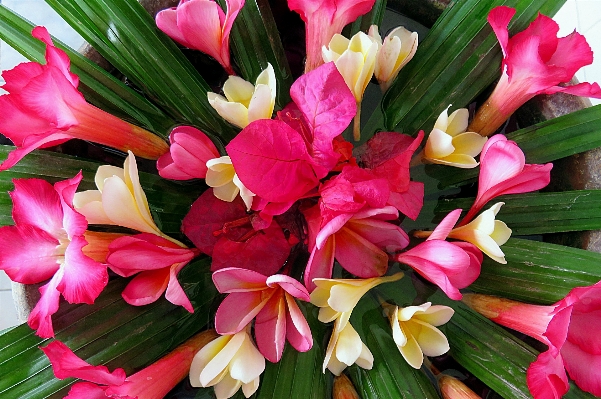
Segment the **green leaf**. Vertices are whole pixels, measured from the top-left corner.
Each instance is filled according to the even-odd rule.
[[[234,57],[241,71],[242,77],[253,84],[260,73],[267,67],[268,62],[274,67],[277,85],[276,103],[280,109],[291,101],[289,92],[293,79],[268,0],[248,0],[238,15],[232,28],[230,40]],[[225,1],[219,0],[220,5],[225,6]]]
[[[65,343],[79,356],[93,364],[105,364],[111,370],[118,367],[123,367],[128,375],[148,365],[170,351],[203,328],[209,322],[209,309],[216,293],[211,280],[208,258],[195,260],[181,271],[178,278],[196,310],[192,315],[180,307],[172,305],[163,298],[151,305],[136,307],[129,305],[122,300],[120,295],[126,283],[125,278],[112,281],[93,305],[69,305],[64,302],[53,319],[57,339]],[[59,380],[54,378],[47,357],[37,348],[46,342],[36,337],[26,324],[0,335],[0,393],[2,397],[38,399],[55,394],[62,398],[73,380]]]
[[[480,276],[469,288],[477,292],[500,296],[529,303],[544,304],[554,303],[562,299],[573,288],[577,286],[586,286],[594,284],[601,280],[601,254],[581,249],[530,240],[512,238],[501,247],[507,261],[507,265],[501,265],[485,257]]]
[[[456,107],[465,107],[500,75],[501,51],[496,39],[486,20],[489,11],[501,2],[497,0],[467,0],[450,4],[420,45],[413,59],[401,71],[395,82],[385,95],[382,106],[385,111],[386,127],[413,135],[422,129],[429,132],[440,112],[452,104]],[[565,0],[548,1],[544,0],[508,0],[501,3],[517,8],[517,12],[510,25],[510,33],[514,34],[526,27],[539,11],[544,14],[553,15],[561,6]]]
[[[208,103],[207,94],[211,89],[184,56],[173,41],[157,29],[153,19],[136,0],[99,0],[91,2],[83,2],[76,0],[45,0],[54,9],[106,59],[179,122],[197,125],[207,133],[216,135],[227,141],[236,136],[233,128],[225,123]]]
[[[344,37],[350,38],[354,35],[360,31],[367,33],[372,25],[376,25],[381,26],[384,15],[386,11],[387,4],[387,0],[375,0],[374,5],[370,11],[366,14],[357,18],[354,22],[348,25],[344,28],[342,33]],[[381,36],[384,32],[380,32]]]
[[[165,137],[175,122],[161,110],[142,96],[77,52],[53,38],[55,45],[65,51],[71,60],[71,71],[80,77],[79,89],[89,102],[106,111],[129,120],[133,123],[144,127]],[[0,5],[0,38],[28,59],[45,64],[45,45],[30,35],[34,25],[24,19],[4,6]]]
[[[482,209],[486,209],[494,203],[505,202],[496,218],[505,222],[512,231],[512,236],[530,235],[601,229],[601,190],[579,190],[575,191],[516,194],[497,197]],[[438,222],[451,211],[458,208],[467,209],[473,204],[475,198],[463,198],[459,199],[438,200],[435,210],[434,222]]]

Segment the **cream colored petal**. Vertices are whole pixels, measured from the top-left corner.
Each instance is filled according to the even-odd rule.
[[[495,219],[495,227],[493,233],[489,236],[500,246],[506,243],[512,234],[512,230],[503,222]]]
[[[210,163],[215,160],[211,160],[207,162],[208,170],[205,179],[206,184],[211,187],[219,187],[227,184],[232,182],[235,174],[235,170],[231,164],[224,163],[220,163],[216,164]]]
[[[229,102],[224,97],[216,95],[211,95],[215,93],[208,93],[208,99],[210,104],[223,119],[238,127],[243,128],[248,125],[248,110],[246,105],[238,102]]]
[[[341,55],[329,49],[325,46],[322,46],[322,58],[324,61],[324,63],[332,62],[336,62],[340,56]]]
[[[407,338],[402,329],[399,320],[398,316],[399,310],[396,306],[394,313],[390,318],[391,322],[392,332],[393,338],[397,346],[401,347],[407,345]]]
[[[257,390],[259,386],[260,381],[260,377],[257,377],[256,379],[247,384],[243,384],[242,386],[242,390],[245,397],[248,398],[254,394]]]
[[[271,90],[275,99],[275,94],[277,90],[277,81],[275,75],[274,69],[269,62],[267,68],[262,71],[257,78],[255,83],[255,87],[262,85],[267,85]]]
[[[335,355],[338,360],[348,366],[352,365],[359,357],[362,351],[362,342],[359,335],[349,322],[340,332],[336,346]]]
[[[442,159],[452,154],[455,150],[455,149],[452,143],[453,142],[453,138],[442,130],[434,128],[428,137],[424,151],[425,157],[430,160]]]
[[[459,108],[449,115],[448,125],[446,130],[449,135],[455,136],[460,133],[462,133],[466,131],[468,124],[469,115],[469,111],[465,108]]]
[[[239,380],[243,383],[246,384],[250,383],[262,374],[265,368],[265,359],[254,345],[250,337],[246,332],[244,341],[233,358],[230,362],[230,375],[235,379]]]
[[[401,353],[403,357],[412,368],[418,369],[422,367],[423,361],[423,353],[419,345],[413,336],[403,327],[408,338],[407,344],[404,346],[398,348]]]
[[[88,190],[81,192],[75,193],[73,200],[73,204],[76,210],[84,216],[89,224],[103,224],[114,225],[113,221],[108,218],[104,210],[102,202],[102,193],[98,190]]]
[[[189,374],[191,385],[195,387],[208,386],[201,383],[200,375],[209,363],[227,344],[230,340],[232,336],[220,336],[206,345],[194,355],[191,365]],[[226,370],[225,366],[220,370],[212,370],[210,377],[213,376],[219,375],[220,371]],[[205,381],[210,383],[210,379]]]
[[[124,180],[134,195],[135,200],[140,213],[145,222],[156,231],[160,231],[155,224],[150,211],[146,195],[139,181],[139,176],[136,162],[134,154],[130,151],[128,151],[129,154],[124,163]]]
[[[330,41],[328,46],[329,50],[334,52],[340,55],[341,54],[348,49],[350,42],[350,40],[340,34],[335,34]]]
[[[362,344],[362,349],[361,353],[355,363],[360,367],[369,370],[371,370],[373,366],[373,362],[374,360],[373,355],[367,346],[363,343]]]
[[[231,397],[239,390],[242,385],[242,382],[233,378],[228,374],[218,383],[214,387],[214,391],[217,399],[227,399]]]
[[[374,73],[378,81],[388,81],[392,79],[397,65],[397,61],[399,53],[401,50],[402,43],[400,38],[393,36],[387,36],[384,40],[382,47],[378,51]]]
[[[453,154],[444,158],[438,159],[428,159],[431,163],[446,165],[455,167],[459,168],[468,169],[477,167],[479,164],[474,158],[468,155],[458,154]]]
[[[221,156],[221,157],[208,160],[206,163],[207,168],[213,169],[213,170],[217,171],[226,170],[230,168],[232,164],[231,159],[229,156]]]
[[[334,356],[332,356],[329,360],[326,366],[328,370],[334,374],[336,376],[340,375],[344,370],[347,366],[346,364],[340,361]]]
[[[362,96],[362,92],[357,92],[355,89],[363,67],[364,61],[364,56],[360,53],[349,51],[345,51],[335,62],[338,70],[344,78],[345,82],[354,95],[357,102],[361,100]]]
[[[485,234],[477,230],[468,230],[457,236],[451,238],[456,238],[465,241],[470,242],[475,245],[484,253],[492,259],[499,263],[506,264],[506,261],[504,257],[504,254],[494,239],[487,234]],[[448,237],[451,237],[450,233]]]
[[[367,279],[363,285],[359,286],[353,286],[345,284],[338,284],[332,287],[330,291],[330,298],[328,299],[328,303],[331,308],[339,312],[346,312],[350,311],[354,308],[361,297],[378,283],[375,279]]]
[[[439,356],[447,352],[450,348],[446,336],[437,328],[427,323],[424,323],[418,320],[412,320],[408,323],[413,335],[425,356]]]
[[[226,81],[223,87],[224,94],[228,101],[233,102],[240,103],[246,107],[248,107],[248,105],[255,89],[253,84],[237,76],[231,75]]]
[[[371,46],[365,55],[363,67],[362,67],[354,89],[356,93],[355,98],[357,102],[361,102],[365,91],[367,86],[371,80],[374,72],[377,52],[377,45],[370,39]]]
[[[95,183],[98,189],[102,192],[104,185],[104,181],[108,178],[116,176],[124,180],[124,170],[125,169],[109,165],[103,165],[98,167],[95,177]]]
[[[455,148],[455,153],[460,154],[465,154],[474,157],[480,154],[484,145],[489,138],[481,136],[477,133],[471,132],[465,132],[459,134],[454,137],[452,143]]]
[[[335,320],[339,317],[341,313],[334,310],[328,306],[320,308],[318,315],[318,320],[323,323],[327,323],[331,322]]]
[[[338,283],[334,280],[317,278],[313,280],[316,287],[310,294],[310,302],[314,305],[318,307],[324,307],[328,306],[328,300],[330,296],[330,291],[333,286]]]
[[[352,311],[347,311],[349,312],[341,312],[339,316],[336,324],[334,328],[335,328],[339,331],[342,331],[349,323],[350,317],[352,313]]]
[[[322,372],[326,373],[325,372],[326,368],[329,368],[330,363],[335,359],[335,356],[332,356],[334,353],[340,332],[337,328],[338,320],[335,323],[334,328],[330,337],[326,351],[322,368]],[[340,363],[336,359],[335,363],[336,362]],[[330,369],[333,373],[332,369]],[[337,375],[340,373],[336,374]]]
[[[441,112],[441,113],[438,117],[433,128],[433,129],[437,129],[442,131],[445,132],[447,131],[448,123],[448,109],[449,109],[451,105],[449,105],[446,109]]]
[[[422,313],[428,310],[431,305],[430,301],[418,306],[410,306],[399,309],[398,317],[399,321],[404,322],[410,320],[417,314]]]
[[[396,73],[408,63],[413,57],[417,49],[418,43],[418,36],[417,32],[412,32],[401,26],[394,29],[388,36],[392,36],[399,37],[402,44],[402,46],[398,54],[397,63],[395,67]]]
[[[232,202],[237,196],[239,192],[239,188],[231,181],[223,185],[213,188],[213,193],[215,197],[223,201]]]
[[[497,215],[501,208],[504,204],[504,202],[500,202],[496,203],[488,209],[490,210],[494,213],[495,217]]]
[[[262,119],[271,119],[275,103],[275,96],[270,87],[266,85],[258,85],[251,99],[248,110],[248,123]]]
[[[434,326],[438,326],[442,325],[446,323],[450,320],[454,313],[453,309],[447,306],[439,305],[433,305],[423,313],[417,314],[416,313],[415,318],[426,323],[430,324]]]
[[[251,209],[255,194],[250,191],[240,180],[237,174],[234,175],[232,182],[239,190],[240,196],[245,204],[248,212]]]
[[[376,25],[371,25],[368,31],[368,36],[369,36],[377,43],[381,46],[382,44],[382,39],[380,33],[379,35],[378,26]]]
[[[245,331],[242,331],[231,336],[222,336],[228,338],[223,346],[223,341],[219,343],[220,348],[217,352],[215,347],[206,352],[206,354],[204,353],[206,346],[201,350],[197,356],[202,353],[201,357],[210,359],[202,368],[200,374],[200,382],[202,386],[206,387],[225,369],[229,368],[230,363],[244,342],[247,335]],[[215,339],[218,340],[223,337]]]

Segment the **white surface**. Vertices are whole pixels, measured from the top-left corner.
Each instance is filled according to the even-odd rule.
[[[601,82],[601,14],[598,9],[601,5],[601,0],[567,0],[566,4],[555,17],[561,28],[559,36],[565,36],[575,29],[586,37],[594,52],[597,56],[593,64],[580,70],[576,75],[580,81],[595,82]],[[46,26],[51,34],[74,48],[78,48],[83,42],[80,36],[75,32],[59,17],[54,12],[43,0],[2,0],[0,3],[27,17],[33,23]],[[16,324],[17,320],[7,276],[0,270],[0,330]],[[26,60],[3,42],[0,45],[0,66],[2,70],[9,69]],[[594,104],[599,104],[599,100],[592,99]]]

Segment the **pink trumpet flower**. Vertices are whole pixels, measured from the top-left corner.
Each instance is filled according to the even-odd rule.
[[[550,18],[541,14],[523,31],[509,38],[508,25],[516,10],[505,6],[495,7],[489,14],[488,21],[497,37],[503,51],[502,74],[499,82],[486,103],[481,106],[467,130],[477,132],[486,137],[493,133],[523,104],[537,94],[549,94],[561,92],[582,96],[601,98],[601,89],[597,83],[581,83],[570,86],[557,86],[561,83],[569,82],[580,68],[593,63],[593,52],[583,36],[576,32],[562,38],[556,37],[560,26]]]
[[[299,13],[301,17],[306,24],[306,43],[307,55],[305,67],[305,72],[311,71],[319,66],[323,63],[322,54],[322,47],[327,45],[335,34],[339,34],[346,25],[354,21],[360,16],[370,11],[376,0],[288,0],[288,5],[291,10]]]
[[[208,136],[201,131],[191,126],[178,126],[171,131],[170,138],[170,143],[169,152],[162,155],[157,161],[157,168],[160,176],[164,178],[176,180],[187,180],[197,178],[205,179],[207,171],[206,162],[212,159],[220,157],[220,153]]]
[[[255,336],[258,348],[262,355],[271,362],[277,362],[281,359],[286,339],[298,351],[305,352],[312,348],[313,341],[311,331],[303,315],[294,298],[306,301],[310,300],[309,294],[306,288],[297,281],[289,276],[278,274],[267,277],[255,271],[231,267],[219,270],[213,273],[213,280],[219,292],[229,294],[220,305],[215,316],[216,331],[220,334],[234,334],[242,330],[255,318]]]
[[[156,15],[156,26],[177,42],[188,48],[195,49],[205,53],[216,59],[224,68],[229,75],[235,75],[230,62],[229,37],[234,22],[246,0],[226,0],[227,13],[224,13],[220,6],[213,0],[180,0],[178,6],[163,10]]]
[[[74,138],[90,141],[118,149],[125,152],[130,150],[140,157],[151,159],[156,159],[169,150],[167,144],[159,137],[141,128],[132,125],[87,103],[77,88],[79,81],[77,76],[69,72],[70,62],[67,55],[61,50],[55,47],[45,27],[36,27],[31,34],[46,44],[46,65],[34,62],[22,63],[13,69],[2,73],[6,82],[3,87],[9,94],[0,96],[0,107],[3,111],[3,116],[0,120],[0,132],[9,138],[17,147],[0,166],[0,170],[9,169],[30,152],[38,148],[43,148],[60,144]]]
[[[501,195],[532,192],[544,188],[550,181],[550,172],[552,168],[552,163],[543,164],[526,164],[524,153],[514,141],[507,140],[505,136],[499,134],[490,138],[484,146],[480,156],[481,169],[479,174],[478,191],[475,202],[459,225],[464,225],[472,219],[488,201]]]
[[[126,236],[118,238],[109,245],[109,252],[106,260],[111,270],[123,277],[128,277],[137,274],[128,284],[122,294],[125,301],[133,306],[141,306],[154,302],[165,292],[166,299],[172,303],[183,307],[191,313],[195,311],[177,279],[177,273],[200,252],[196,249],[184,248],[162,237],[146,233],[133,236]]]
[[[4,270],[13,281],[25,284],[40,283],[50,278],[49,282],[40,288],[41,297],[29,317],[28,322],[31,328],[36,329],[39,336],[45,338],[54,336],[51,317],[58,309],[60,294],[70,303],[83,303],[92,304],[107,284],[108,278],[106,266],[101,263],[108,250],[108,241],[119,236],[108,233],[90,233],[86,231],[88,225],[85,217],[75,211],[72,204],[73,196],[82,177],[81,172],[73,178],[52,184],[40,179],[14,179],[15,190],[10,193],[13,204],[12,215],[16,225],[0,227],[0,270]]]
[[[94,366],[81,359],[63,343],[59,341],[54,341],[44,347],[40,348],[50,360],[55,376],[60,379],[77,378],[87,382],[74,383],[65,399],[101,399],[105,398],[126,399],[161,399],[188,375],[194,355],[217,336],[213,330],[208,330],[196,335],[153,364],[128,377],[122,368],[118,368],[111,372],[104,366]]]
[[[598,333],[598,328],[601,324],[601,281],[591,286],[573,288],[565,298],[554,304],[547,306],[526,304],[511,300],[479,294],[470,294],[465,296],[464,301],[475,310],[497,323],[523,333],[547,345],[548,350],[540,354],[528,369],[526,377],[529,389],[535,399],[549,399],[560,398],[570,389],[565,370],[579,388],[598,397],[601,396],[601,375],[599,371],[601,364],[601,337]]]

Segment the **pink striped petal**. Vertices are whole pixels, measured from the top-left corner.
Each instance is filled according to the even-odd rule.
[[[189,1],[179,6],[177,10],[177,25],[192,48],[199,50],[209,55],[222,63],[221,51],[222,41],[222,31],[221,22],[224,17],[223,11],[216,2],[203,0],[204,1]]]
[[[343,228],[336,234],[335,257],[342,267],[354,275],[361,278],[368,278],[381,276],[385,274],[388,268],[388,255],[382,250],[365,238],[348,228]]]
[[[320,250],[316,245],[312,251],[305,270],[304,277],[304,283],[310,292],[314,290],[316,286],[313,282],[313,278],[331,278],[333,269],[335,241],[335,237],[331,235],[324,243]]]
[[[241,268],[224,268],[214,272],[212,276],[213,281],[218,291],[222,293],[245,292],[263,290],[267,288],[266,282],[267,277],[255,271]]]
[[[569,389],[569,385],[561,355],[552,356],[548,350],[538,356],[537,360],[530,365],[527,371],[526,376],[528,387],[534,399],[552,399],[561,398]]]
[[[185,292],[181,286],[177,278],[177,275],[181,269],[185,266],[185,263],[173,265],[169,270],[169,282],[165,294],[165,298],[170,302],[175,305],[184,307],[189,313],[194,313],[193,307],[190,301]]]
[[[54,337],[54,332],[51,317],[58,309],[59,306],[60,292],[56,289],[61,277],[60,269],[45,286],[38,288],[41,295],[40,299],[28,317],[28,324],[33,330],[37,330],[35,334],[43,338],[47,338]]]
[[[122,293],[122,296],[125,301],[131,305],[136,306],[140,306],[155,302],[166,290],[170,279],[170,269],[166,268],[161,269],[141,272],[130,281]]]
[[[215,328],[217,332],[222,335],[230,334],[234,334],[244,329],[261,310],[265,305],[272,295],[265,295],[261,292],[236,292],[230,294],[223,300],[216,313],[215,318]],[[272,294],[276,290],[270,290]]]
[[[311,349],[313,344],[313,340],[311,330],[304,316],[292,296],[286,294],[285,297],[288,309],[286,316],[286,338],[295,349],[300,352],[305,352]]]
[[[88,224],[86,218],[81,214],[74,210],[73,201],[74,195],[83,177],[81,170],[75,177],[55,183],[54,188],[59,196],[63,210],[63,226],[70,238],[78,235],[82,235],[87,230]]]
[[[506,6],[500,6],[492,9],[488,15],[487,19],[493,30],[501,46],[504,57],[507,56],[508,50],[508,43],[509,39],[508,26],[510,21],[515,14],[516,10]]]
[[[273,295],[256,317],[255,328],[255,337],[258,349],[265,358],[274,363],[278,362],[282,356],[286,340],[286,304],[283,291],[280,291]]]
[[[267,278],[266,283],[270,288],[275,288],[280,287],[286,292],[290,295],[294,297],[302,300],[308,302],[310,301],[310,297],[307,290],[300,282],[295,279],[291,277],[286,275],[279,274],[277,275],[273,275]]]
[[[456,209],[448,214],[437,226],[427,240],[445,240],[449,233],[455,226],[461,214],[462,210],[460,209]]]
[[[16,225],[23,225],[27,224],[38,228],[46,232],[53,237],[60,238],[65,234],[63,228],[63,211],[60,199],[58,194],[52,185],[46,181],[41,179],[31,178],[33,179],[14,179],[15,190],[9,193],[13,203],[13,208],[12,215]]]

